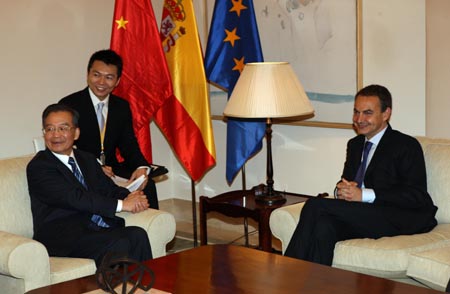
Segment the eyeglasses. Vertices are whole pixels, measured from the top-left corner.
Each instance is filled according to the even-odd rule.
[[[56,132],[58,132],[64,134],[68,133],[68,132],[76,127],[74,127],[69,126],[65,125],[63,126],[57,126],[59,127],[52,126],[48,126],[43,129],[42,130],[44,135],[47,134],[52,134]]]

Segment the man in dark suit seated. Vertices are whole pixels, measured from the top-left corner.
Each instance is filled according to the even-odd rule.
[[[141,190],[130,193],[127,189],[115,185],[111,179],[105,175],[100,165],[92,154],[73,148],[73,142],[81,135],[78,126],[78,113],[66,105],[58,104],[52,104],[45,109],[42,116],[43,131],[46,149],[37,153],[27,166],[27,175],[34,226],[34,239],[44,244],[51,256],[93,258],[98,266],[107,252],[113,252],[141,261],[152,258],[151,248],[146,231],[139,227],[124,227],[124,220],[115,216],[115,212],[124,211],[136,213],[146,210],[149,206],[147,198]]]
[[[77,148],[91,153],[103,163],[103,171],[112,178],[115,174],[128,179],[130,183],[142,175],[146,177],[145,182],[140,187],[149,198],[150,208],[159,209],[156,187],[154,181],[148,176],[150,168],[139,147],[133,128],[131,110],[128,102],[120,97],[111,94],[120,82],[123,66],[122,58],[115,52],[111,50],[101,50],[93,54],[89,61],[87,69],[87,81],[88,87],[80,91],[73,93],[58,102],[69,106],[77,111],[80,115],[79,127],[81,131],[80,137],[75,142]],[[119,163],[116,156],[117,149],[125,161]]]
[[[422,148],[416,139],[392,129],[389,123],[392,109],[392,100],[390,92],[384,86],[372,85],[361,89],[355,96],[353,119],[353,125],[358,135],[348,142],[346,160],[341,180],[336,187],[335,195],[337,199],[317,198],[309,199],[303,207],[299,222],[284,255],[327,265],[332,265],[334,247],[338,241],[357,238],[378,238],[386,236],[407,235],[428,232],[437,225],[435,214],[437,210],[427,190],[425,163]]]

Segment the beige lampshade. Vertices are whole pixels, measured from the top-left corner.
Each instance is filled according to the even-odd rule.
[[[246,64],[237,82],[229,100],[224,110],[224,115],[229,117],[250,118],[274,118],[298,116],[312,114],[314,110],[301,84],[289,63],[285,62],[263,62],[259,63],[250,63]]]

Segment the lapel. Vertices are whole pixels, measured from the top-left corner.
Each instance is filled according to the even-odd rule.
[[[79,152],[78,150],[74,149],[74,155],[76,159],[78,166],[82,173],[86,184],[90,191],[93,186],[91,182],[90,183],[90,179],[94,178],[93,171],[91,167],[90,168],[90,164],[84,155]]]
[[[353,145],[352,146],[352,150],[350,154],[350,166],[354,167],[354,171],[353,178],[355,177],[358,169],[361,162],[364,145],[365,139],[366,138],[362,135],[358,135],[357,139]]]
[[[366,170],[366,175],[364,176],[370,176],[371,172],[375,169],[377,165],[383,162],[382,158],[386,158],[386,152],[389,152],[390,140],[392,129],[390,125],[389,124],[385,132],[378,145]]]
[[[79,105],[80,109],[80,126],[82,129],[81,137],[85,132],[86,137],[90,140],[94,140],[96,143],[97,141],[100,147],[100,131],[98,127],[96,128],[92,126],[98,126],[98,123],[96,113],[94,106],[90,97],[88,88],[85,88],[82,93]],[[86,136],[86,133],[91,134]],[[83,115],[81,118],[81,113]]]
[[[54,163],[56,168],[62,175],[65,178],[70,182],[71,182],[75,185],[77,185],[82,188],[84,189],[84,187],[78,180],[70,169],[64,164],[47,148],[45,151],[49,160],[53,162]],[[78,161],[78,157],[76,157],[77,163]],[[84,176],[84,172],[82,170],[83,174]]]
[[[106,124],[105,137],[105,143],[104,141],[105,146],[114,146],[114,136],[117,136],[118,132],[117,130],[118,128],[117,124],[120,123],[121,119],[120,110],[121,112],[120,107],[118,104],[118,98],[112,94],[110,94],[108,105],[108,111]]]

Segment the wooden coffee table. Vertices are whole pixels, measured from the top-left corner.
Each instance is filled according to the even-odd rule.
[[[297,293],[320,294],[328,293],[339,294],[383,293],[398,294],[433,294],[442,293],[437,291],[343,270],[286,257],[249,248],[229,245],[214,245],[210,246],[203,246],[145,262],[154,271],[156,279],[154,288],[179,294],[234,293],[256,294],[265,293]],[[79,294],[97,289],[94,276],[90,276],[30,291],[29,294]]]
[[[199,201],[200,227],[200,235],[201,245],[207,245],[207,213],[212,212],[216,212],[231,217],[244,217],[251,218],[258,223],[259,249],[269,252],[272,252],[272,234],[269,225],[270,214],[277,208],[284,206],[306,201],[311,196],[286,192],[283,193],[287,202],[270,205],[266,205],[262,203],[255,201],[255,190],[237,190],[235,191],[227,192],[214,197],[200,196]]]

